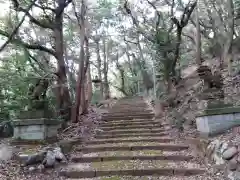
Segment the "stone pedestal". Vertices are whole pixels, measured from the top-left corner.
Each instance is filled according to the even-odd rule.
[[[42,118],[38,118],[40,119],[23,119],[15,120],[13,121],[14,131],[14,139],[21,140],[46,140],[53,139],[57,138],[57,131],[61,126],[61,121],[57,120]]]
[[[201,93],[200,98],[202,101],[206,102],[205,107],[200,110],[199,113],[196,118],[196,120],[197,128],[201,136],[208,136],[215,135],[219,133],[223,133],[228,129],[232,128],[232,127],[240,125],[240,107],[235,107],[231,104],[226,104],[224,101],[223,91],[220,89],[215,89],[211,88],[213,89],[206,89]]]
[[[204,136],[208,136],[215,135],[220,133],[224,133],[227,130],[235,126],[239,126],[240,124],[240,107],[232,107],[226,106],[222,108],[211,108],[207,109],[200,115],[196,117],[197,130],[199,131],[200,135]]]
[[[18,119],[13,121],[14,131],[13,139],[17,140],[28,141],[28,140],[33,141],[37,141],[52,140],[57,139],[57,131],[61,126],[62,121],[61,121],[57,119],[53,118],[54,116],[51,110],[45,109],[46,110],[31,109],[31,110],[19,112]]]

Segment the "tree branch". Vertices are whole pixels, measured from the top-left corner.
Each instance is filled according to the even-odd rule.
[[[12,0],[13,4],[14,4],[14,8],[16,11],[23,12],[29,17],[30,21],[39,26],[43,28],[52,29],[54,28],[52,24],[49,23],[45,24],[47,23],[43,23],[38,20],[32,16],[29,12],[30,11],[19,6],[19,4],[17,0]]]
[[[25,42],[20,39],[14,38],[12,38],[10,42],[17,43],[15,44],[20,44],[27,48],[27,49],[38,50],[49,53],[50,54],[54,56],[55,58],[56,56],[56,52],[53,50],[48,48],[36,43],[34,44],[29,44]],[[0,35],[2,35],[9,38],[10,36],[10,34],[0,29]]]
[[[26,16],[26,13],[25,13],[21,20],[15,29],[13,30],[8,39],[0,48],[0,52],[3,51],[3,50],[8,44],[12,39],[14,36],[18,31],[20,27],[24,21]],[[27,10],[27,13],[29,11],[37,0],[34,0],[28,7],[26,10]]]
[[[142,34],[146,39],[152,42],[156,41],[152,38],[151,38],[145,34],[145,33],[140,30],[141,29],[138,22],[134,16],[133,15],[128,5],[128,1],[126,0],[125,0],[124,7],[124,8],[126,11],[129,16],[130,14],[131,20],[132,18],[133,25],[135,25],[137,29],[138,33]]]
[[[147,0],[148,4],[152,6],[157,14],[158,17],[157,20],[155,29],[157,30],[160,23],[161,14],[160,13],[157,9],[155,5],[151,2],[148,0]]]

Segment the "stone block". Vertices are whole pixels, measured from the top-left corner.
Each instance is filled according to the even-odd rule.
[[[215,135],[219,133],[222,133],[227,130],[235,126],[239,126],[240,124],[240,108],[238,107],[227,107],[225,108],[215,108],[205,110],[202,114],[197,117],[196,120],[197,128],[201,135],[207,136],[210,135]]]
[[[61,121],[53,119],[47,119],[41,118],[43,119],[28,119],[24,120],[22,119],[13,121],[14,130],[14,134],[13,138],[15,139],[24,140],[45,140],[49,139],[54,138],[57,136],[57,131],[60,127],[61,125]]]

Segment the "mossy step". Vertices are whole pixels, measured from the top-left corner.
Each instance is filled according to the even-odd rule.
[[[118,122],[113,123],[115,122],[111,123],[102,123],[101,122],[100,127],[110,127],[115,128],[120,127],[124,127],[129,126],[127,127],[136,126],[142,126],[146,125],[148,126],[152,125],[153,126],[157,125],[161,126],[161,122],[149,120],[148,121],[144,120],[146,121],[132,121],[126,122],[128,121],[122,122],[120,122],[116,123]]]
[[[135,125],[137,126],[132,125],[127,127],[123,126],[115,127],[101,127],[102,130],[107,131],[120,130],[124,129],[124,130],[128,129],[126,130],[142,129],[150,129],[159,128],[160,126],[159,127],[152,124],[153,125]]]
[[[137,111],[133,111],[131,112],[125,112],[117,113],[109,112],[109,113],[104,115],[104,118],[106,116],[110,116],[110,117],[114,116],[118,117],[119,116],[143,116],[147,115],[146,116],[155,114],[152,112],[147,112]]]
[[[148,142],[138,141],[140,142],[136,142],[120,143],[113,143],[97,144],[92,144],[91,146],[97,147],[102,146],[137,146],[135,145],[140,146],[149,146],[162,144],[166,144],[166,142],[158,143],[160,142]],[[167,143],[169,143],[168,141]]]
[[[100,162],[112,161],[127,160],[156,160],[173,161],[189,161],[193,159],[193,156],[174,155],[165,156],[161,155],[155,156],[157,155],[152,155],[150,156],[104,156],[86,157],[76,156],[71,158],[72,161],[78,163],[83,163]]]
[[[151,115],[146,115],[144,116],[140,115],[138,116],[110,116],[104,117],[103,115],[102,119],[105,121],[110,121],[125,120],[131,120],[137,118],[139,118],[146,119],[144,118],[148,119],[146,118],[151,119],[155,116]]]
[[[140,111],[136,112],[138,111],[134,112],[131,112],[127,113],[129,112],[117,113],[109,113],[104,115],[104,117],[114,117],[129,116],[150,116],[155,114],[152,112],[147,112],[145,113]]]
[[[136,139],[136,138],[134,139],[110,139],[96,140],[92,140],[85,143],[87,144],[91,144],[95,145],[100,144],[117,143],[128,143],[143,142],[143,143],[146,142],[151,142],[164,143],[173,141],[173,139],[171,138],[142,138]]]
[[[60,177],[61,176],[64,176],[68,178],[90,178],[108,176],[114,176],[118,175],[123,176],[190,176],[202,174],[205,172],[205,169],[195,168],[197,169],[191,168],[193,169],[187,169],[179,168],[181,169],[169,168],[157,168],[155,169],[138,169],[118,170],[104,170],[100,171],[96,170],[85,171],[71,170],[63,170],[59,172]]]
[[[152,113],[152,110],[148,108],[140,108],[132,109],[126,108],[122,108],[120,109],[113,109],[109,110],[109,113],[127,113],[125,112],[129,113],[134,112],[149,113]]]
[[[150,121],[150,122],[154,121],[154,120],[147,118],[132,118],[134,119],[126,120],[113,120],[109,121],[107,120],[103,120],[102,123],[108,122],[111,123],[116,123],[131,122],[143,122]]]
[[[116,135],[112,134],[108,135],[98,135],[94,138],[99,139],[103,139],[114,138],[118,138],[133,137],[156,137],[167,136],[168,134],[164,132],[160,133],[143,133],[127,134],[122,134],[118,135],[120,134]]]
[[[171,151],[179,151],[188,149],[190,147],[187,145],[183,145],[177,144],[179,145],[173,144],[161,144],[157,145],[152,145],[144,146],[140,145],[126,146],[90,146],[79,148],[76,149],[84,153],[98,152],[107,151],[130,151],[147,150],[154,150]]]
[[[162,129],[142,129],[138,130],[119,130],[105,131],[97,133],[102,135],[105,134],[107,135],[112,134],[116,135],[118,134],[122,135],[120,134],[125,134],[140,133],[156,133],[163,132],[166,130]]]

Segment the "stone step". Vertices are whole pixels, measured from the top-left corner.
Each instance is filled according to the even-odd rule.
[[[61,170],[59,173],[60,176],[64,176],[68,178],[90,178],[108,176],[108,177],[111,176],[192,176],[201,174],[205,173],[205,169],[196,168],[188,169],[178,168],[180,169],[174,168],[158,168],[154,169],[137,169],[117,170],[91,170],[87,171],[73,170]]]
[[[173,139],[171,138],[140,138],[138,139],[110,139],[96,140],[92,140],[85,143],[85,144],[92,145],[102,144],[106,144],[113,143],[111,144],[118,143],[127,143],[144,142],[150,142],[165,143],[173,141]]]
[[[147,156],[98,156],[90,157],[74,156],[71,158],[72,162],[81,163],[101,162],[112,161],[130,160],[156,160],[173,161],[189,161],[193,159],[193,156],[174,155],[170,155],[166,156],[162,155],[149,155]]]
[[[159,128],[157,129],[149,129],[133,130],[128,130],[130,129],[126,130],[118,130],[106,131],[100,132],[97,134],[106,135],[112,134],[115,135],[127,134],[138,133],[157,133],[166,131],[163,129],[159,129]]]
[[[103,128],[107,127],[116,128],[123,127],[127,127],[131,128],[131,126],[142,126],[146,125],[149,126],[151,125],[161,127],[161,122],[159,122],[150,120],[148,121],[128,121],[127,123],[127,121],[119,123],[109,122],[111,123],[105,122],[100,124],[100,127]]]
[[[108,135],[98,135],[94,138],[98,139],[102,139],[115,138],[121,138],[136,137],[156,137],[167,136],[168,134],[164,132],[160,133],[154,133],[156,134],[150,133],[143,133],[139,134],[141,133],[135,134],[137,133],[133,134],[126,134],[116,135],[112,134]]]
[[[173,144],[160,144],[156,145],[152,145],[144,146],[139,145],[131,146],[99,146],[93,147],[95,146],[89,146],[85,147],[77,148],[77,150],[82,152],[85,153],[99,152],[108,151],[132,151],[149,150],[153,150],[170,151],[179,151],[188,149],[190,147],[187,145],[183,145],[177,144],[179,145]]]
[[[152,129],[161,127],[162,126],[147,125],[135,125],[137,126],[132,125],[131,126],[127,126],[126,128],[126,126],[122,126],[108,127],[101,127],[100,129],[104,130],[105,131],[119,130],[124,129],[124,130],[129,129]]]
[[[126,120],[112,120],[110,121],[106,120],[102,120],[101,124],[102,123],[120,123],[131,122],[129,123],[134,122],[158,122],[160,121],[155,121],[151,119],[147,118],[132,118],[134,119]]]
[[[155,115],[151,113],[144,114],[140,114],[136,113],[137,114],[131,113],[127,114],[129,113],[116,114],[112,113],[110,114],[104,114],[103,118],[102,116],[103,119],[108,118],[112,118],[110,119],[115,118],[119,118],[117,119],[122,118],[126,118],[139,119],[137,118],[142,119],[146,118],[148,119],[152,117],[153,116]]]
[[[117,115],[118,116],[111,115],[113,116],[106,115],[102,116],[103,121],[104,120],[113,121],[120,120],[124,120],[139,119],[151,119],[155,116],[153,114],[150,114],[146,115],[119,115],[121,116]]]

